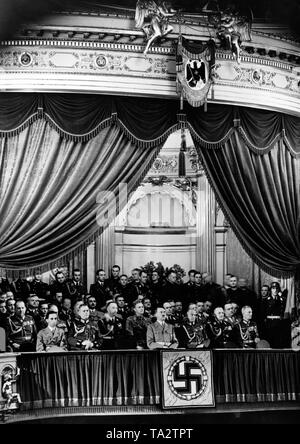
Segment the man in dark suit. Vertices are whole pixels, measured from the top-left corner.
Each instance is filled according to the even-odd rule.
[[[37,295],[40,299],[44,299],[47,300],[49,292],[49,285],[42,281],[42,276],[40,273],[36,273],[33,280],[30,284],[31,293]]]
[[[110,300],[111,298],[109,290],[105,285],[106,275],[105,271],[103,269],[99,269],[96,273],[96,282],[90,286],[90,295],[94,297],[95,297],[97,304],[97,308],[101,310],[105,308],[107,300]]]
[[[167,275],[165,284],[163,288],[161,301],[160,299],[159,303],[162,304],[169,300],[182,300],[183,298],[183,288],[177,282],[177,276],[176,271],[172,270],[170,270]]]
[[[66,283],[66,279],[64,273],[59,271],[58,271],[55,276],[55,280],[50,286],[51,297],[51,301],[55,301],[56,299],[56,294],[62,294],[62,298],[70,297],[69,296],[69,291]]]
[[[120,268],[118,265],[114,265],[111,270],[111,277],[105,280],[105,287],[109,288],[110,295],[112,298],[117,294],[119,294],[122,289],[122,287],[120,281]]]

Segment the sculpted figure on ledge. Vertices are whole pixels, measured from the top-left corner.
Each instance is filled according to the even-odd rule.
[[[239,64],[241,61],[241,56],[240,58],[241,48],[241,44],[245,41],[251,41],[251,27],[252,17],[249,17],[252,15],[251,10],[248,17],[242,15],[237,12],[232,10],[229,8],[223,11],[219,11],[216,13],[209,16],[209,23],[215,27],[216,31],[216,36],[221,42],[226,50],[230,50]]]
[[[169,23],[169,19],[175,15],[176,11],[172,9],[169,3],[164,1],[156,0],[158,1],[146,0],[138,0],[137,3],[135,16],[136,28],[143,30],[147,38],[147,44],[144,52],[145,56],[148,52],[150,47],[155,40],[159,37],[163,37],[172,32],[173,28]]]

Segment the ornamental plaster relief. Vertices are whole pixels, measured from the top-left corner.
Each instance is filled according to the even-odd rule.
[[[146,58],[141,54],[131,54],[120,51],[104,51],[61,49],[46,49],[22,47],[17,47],[0,51],[0,68],[6,70],[18,72],[26,70],[30,72],[43,71],[50,73],[55,73],[65,71],[70,74],[83,73],[87,73],[90,75],[118,75],[122,74],[141,77],[154,78],[160,78],[166,80],[174,80],[176,74],[176,70],[174,57],[167,57],[159,55]]]
[[[143,46],[117,43],[70,42],[62,41],[39,41],[23,41],[5,42],[0,51],[0,91],[20,91],[21,89],[40,92],[70,91],[75,92],[108,93],[176,98],[176,69],[174,48],[156,48],[146,57],[142,54]],[[272,109],[299,115],[300,111],[300,68],[290,63],[264,56],[243,54],[238,65],[229,52],[217,50],[213,87],[208,98],[210,102],[255,106]]]

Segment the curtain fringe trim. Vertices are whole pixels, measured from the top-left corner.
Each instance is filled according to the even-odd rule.
[[[255,153],[259,155],[264,155],[270,152],[274,147],[280,140],[284,140],[292,156],[294,157],[296,156],[296,152],[294,151],[289,143],[288,139],[286,137],[284,132],[279,133],[267,146],[263,147],[259,147],[253,144],[250,140],[248,136],[243,128],[239,126],[237,130],[239,134],[248,148],[250,149]]]
[[[215,142],[210,142],[202,138],[195,130],[192,125],[188,122],[188,129],[190,130],[193,140],[201,146],[201,147],[211,149],[217,149],[222,148],[225,143],[229,140],[232,135],[236,130],[234,127],[230,128],[225,136],[221,139]]]
[[[187,125],[183,122],[179,122],[176,124],[172,126],[162,134],[162,135],[155,139],[149,140],[145,140],[137,138],[126,126],[119,118],[117,118],[116,123],[116,124],[133,144],[141,148],[153,148],[164,143],[170,135],[176,131],[181,129],[183,125]]]
[[[202,138],[198,132],[194,128],[192,124],[184,119],[184,121],[179,119],[178,123],[172,126],[156,139],[148,140],[141,139],[135,136],[118,117],[116,113],[112,113],[111,116],[102,121],[92,130],[83,134],[76,134],[68,132],[58,125],[48,113],[41,112],[42,108],[40,108],[17,127],[9,130],[0,130],[0,137],[12,137],[18,135],[30,125],[39,119],[43,119],[49,123],[63,138],[76,141],[88,141],[99,134],[101,130],[113,124],[117,125],[135,145],[144,148],[150,148],[159,145],[165,141],[171,133],[182,128],[188,128],[194,140],[198,142],[202,147],[210,149],[217,149],[222,147],[231,136],[234,131],[238,132],[247,146],[254,152],[259,155],[267,154],[280,139],[284,141],[288,149],[293,157],[300,157],[300,153],[296,152],[286,134],[285,128],[275,136],[273,140],[264,147],[259,147],[252,143],[244,128],[240,124],[239,119],[234,119],[233,126],[228,131],[226,135],[221,139],[215,142],[210,142]]]
[[[80,142],[81,141],[85,142],[95,137],[99,134],[102,129],[106,128],[114,123],[115,119],[114,115],[104,120],[94,128],[94,129],[87,133],[83,134],[76,134],[70,133],[64,130],[55,122],[49,114],[45,113],[44,113],[43,117],[45,120],[53,128],[59,133],[61,137],[68,140],[72,140],[76,142]]]
[[[33,123],[39,119],[40,117],[38,112],[36,112],[29,117],[21,124],[17,127],[13,129],[9,130],[0,130],[0,137],[11,137],[16,136],[18,135]]]
[[[263,262],[248,246],[240,235],[237,227],[231,215],[225,208],[222,200],[219,195],[209,174],[199,146],[196,145],[196,148],[205,173],[207,179],[209,183],[215,194],[215,198],[221,209],[226,219],[228,220],[233,231],[240,243],[242,247],[252,260],[264,271],[268,274],[275,277],[280,278],[290,278],[295,276],[295,271],[284,271],[276,270],[270,267]]]

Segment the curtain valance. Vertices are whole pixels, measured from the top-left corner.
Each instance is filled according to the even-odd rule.
[[[208,148],[220,147],[230,138],[233,132],[239,132],[247,146],[258,154],[264,154],[274,147],[279,139],[283,140],[293,156],[300,156],[300,118],[271,111],[224,105],[216,105],[210,104],[206,113],[202,108],[196,109],[185,104],[184,110],[185,118],[178,119],[179,109],[179,103],[172,100],[98,95],[15,93],[0,93],[0,136],[10,136],[18,133],[35,120],[39,118],[45,118],[64,137],[77,141],[84,141],[92,139],[106,126],[113,124],[118,125],[134,143],[143,146],[155,146],[164,142],[171,133],[180,127],[185,127],[189,128],[195,140],[201,145]]]

